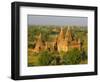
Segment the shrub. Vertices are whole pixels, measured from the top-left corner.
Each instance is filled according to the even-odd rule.
[[[62,63],[60,62],[61,60],[60,56],[56,55],[54,55],[53,58],[52,62],[51,60],[51,65],[60,65]]]
[[[87,60],[87,53],[84,51],[83,50],[81,54],[81,58],[83,61]]]
[[[42,65],[40,66],[46,65],[50,65],[53,58],[52,57],[51,53],[47,51],[44,51],[40,53],[39,56],[38,61],[38,65]]]
[[[70,52],[65,53],[63,57],[64,63],[65,64],[69,65],[70,64],[79,64],[81,60],[81,54],[79,50],[77,49],[73,49],[69,51]]]

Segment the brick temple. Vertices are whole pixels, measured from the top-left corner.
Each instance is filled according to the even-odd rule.
[[[76,38],[72,32],[72,30],[70,28],[69,26],[64,34],[64,30],[65,29],[61,28],[59,34],[56,36],[52,42],[43,41],[42,38],[42,34],[40,33],[35,43],[35,47],[33,49],[34,52],[38,53],[38,52],[46,50],[51,51],[55,51],[59,52],[64,51],[62,52],[67,52],[71,49],[76,48],[80,50],[82,46],[81,43],[80,38]]]

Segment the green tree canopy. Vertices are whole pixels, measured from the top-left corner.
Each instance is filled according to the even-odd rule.
[[[63,57],[64,61],[64,63],[69,65],[70,64],[79,64],[81,60],[81,54],[79,50],[77,49],[73,49],[69,51],[70,52],[65,53]]]

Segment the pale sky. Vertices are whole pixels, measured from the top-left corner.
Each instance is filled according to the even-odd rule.
[[[74,25],[87,26],[88,22],[88,18],[86,17],[78,17],[64,16],[54,16],[40,15],[28,15],[28,25],[62,25],[60,26],[65,25]]]

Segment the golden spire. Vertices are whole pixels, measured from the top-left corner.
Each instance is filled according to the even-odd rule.
[[[63,33],[63,27],[61,27],[61,33]]]
[[[41,32],[38,37],[37,43],[42,45],[43,44]]]
[[[72,33],[70,29],[70,26],[68,26],[66,33],[66,40],[71,41],[73,37],[72,38]]]
[[[34,50],[35,52],[39,52],[39,51],[43,50],[44,45],[42,40],[41,37],[41,33],[40,33],[37,39],[37,40]]]
[[[61,27],[61,30],[59,36],[60,39],[64,39],[64,34],[63,27]]]
[[[67,30],[69,31],[70,30],[70,26],[69,25]]]
[[[67,30],[66,35],[69,35],[70,31],[70,26],[68,26]]]
[[[41,32],[38,37],[38,39],[41,39]]]

